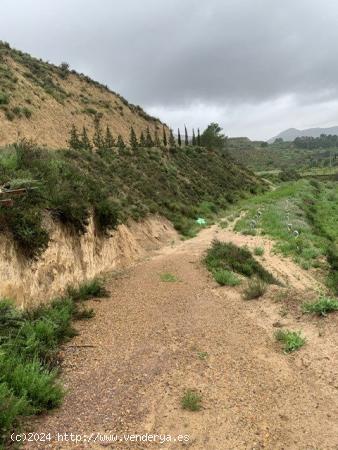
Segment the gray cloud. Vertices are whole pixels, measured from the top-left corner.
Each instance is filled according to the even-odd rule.
[[[335,100],[338,89],[338,62],[335,57],[335,48],[338,36],[338,4],[332,0],[285,0],[281,1],[261,0],[211,0],[204,2],[197,0],[127,0],[121,1],[95,0],[2,0],[1,38],[19,48],[56,63],[66,60],[77,70],[85,72],[153,112],[157,112],[175,127],[183,121],[203,127],[209,122],[216,119],[233,133],[259,137],[268,137],[286,126],[327,125],[338,118]]]

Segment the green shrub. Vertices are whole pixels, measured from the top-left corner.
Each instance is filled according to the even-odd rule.
[[[305,303],[302,305],[302,309],[304,313],[314,313],[319,315],[326,316],[328,312],[338,311],[338,299],[331,298],[323,296],[321,298],[314,302],[309,303]]]
[[[232,272],[224,269],[218,269],[213,272],[213,274],[215,281],[219,284],[223,286],[225,285],[230,286],[235,286],[241,283],[240,282],[239,278]]]
[[[94,280],[72,290],[73,298],[68,297],[57,299],[47,305],[43,305],[23,312],[18,310],[10,300],[0,300],[0,448],[5,439],[5,434],[11,430],[18,422],[20,416],[39,413],[58,406],[62,400],[64,391],[57,380],[57,372],[54,367],[58,363],[57,355],[60,344],[75,335],[71,320],[78,319],[87,319],[93,316],[95,311],[78,306],[77,300],[85,300],[93,296],[101,296],[107,294],[101,282]]]
[[[248,300],[252,299],[256,299],[264,295],[267,289],[267,284],[262,280],[258,278],[253,278],[249,280],[248,280],[247,284],[243,292],[244,296],[245,299]]]
[[[104,199],[99,202],[95,205],[94,212],[97,227],[98,227],[99,231],[105,232],[116,228],[118,224],[118,210],[116,205],[112,203],[109,199]]]
[[[275,334],[275,336],[276,340],[282,343],[283,349],[285,353],[289,353],[297,350],[303,346],[307,340],[303,337],[302,337],[300,332],[298,332],[287,330],[278,330]]]
[[[262,256],[264,253],[264,248],[262,247],[255,247],[254,250],[254,255],[258,256]]]
[[[94,279],[87,282],[82,283],[78,288],[68,287],[67,292],[69,297],[76,302],[79,301],[83,301],[89,299],[89,298],[106,297],[108,294],[104,286],[102,281],[98,279]]]
[[[208,251],[204,260],[207,267],[211,272],[218,270],[228,270],[236,272],[249,277],[254,276],[258,277],[267,283],[276,284],[280,283],[266,270],[265,270],[259,262],[255,260],[249,250],[245,248],[241,248],[231,243],[227,243],[218,241],[214,241],[211,248]]]
[[[194,390],[190,389],[188,389],[184,394],[181,400],[181,404],[182,408],[191,411],[198,411],[201,409],[202,405],[202,398],[200,394]]]
[[[8,94],[5,93],[0,91],[0,105],[7,105],[9,102],[9,98]]]

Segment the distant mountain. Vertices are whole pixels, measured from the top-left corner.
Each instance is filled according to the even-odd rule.
[[[276,136],[268,140],[269,143],[273,143],[277,138],[281,138],[285,141],[292,141],[296,138],[305,136],[312,137],[318,137],[322,134],[329,135],[329,134],[334,135],[338,135],[338,125],[333,127],[325,128],[312,128],[301,130],[294,128],[290,128],[280,133]]]

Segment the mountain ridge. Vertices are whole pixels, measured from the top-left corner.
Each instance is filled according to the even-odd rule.
[[[309,137],[318,137],[322,134],[330,135],[338,135],[338,126],[334,126],[332,127],[323,128],[319,127],[316,127],[305,129],[289,128],[281,132],[274,137],[268,140],[268,143],[273,143],[276,139],[281,138],[285,141],[292,141],[298,137],[308,136]]]

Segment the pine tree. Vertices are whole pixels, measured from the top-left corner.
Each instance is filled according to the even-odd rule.
[[[176,144],[172,129],[170,129],[169,140],[169,145],[171,148],[175,148],[176,146]]]
[[[178,139],[177,137],[178,146],[181,147],[181,143],[182,145],[181,140],[180,130],[178,127]]]
[[[112,149],[115,145],[115,141],[110,130],[109,126],[107,126],[106,129],[106,133],[104,141],[104,147],[107,149]]]
[[[140,147],[145,148],[146,146],[146,142],[143,131],[142,130],[139,141],[140,145]]]
[[[94,122],[94,129],[95,129],[93,138],[93,142],[96,148],[99,149],[103,148],[104,144],[104,141],[102,137],[102,132],[100,124],[100,120],[99,117],[95,117]]]
[[[155,147],[159,148],[161,145],[160,140],[159,138],[157,129],[155,129],[154,142]]]
[[[150,148],[154,146],[154,143],[151,136],[150,132],[149,127],[147,127],[146,134],[146,147]]]
[[[167,147],[167,138],[166,131],[164,125],[163,126],[163,143],[164,147]]]
[[[186,126],[185,127],[185,146],[188,146],[189,144],[188,134]]]
[[[197,140],[197,146],[201,146],[201,144],[200,131],[198,127]]]
[[[117,145],[120,150],[126,149],[125,148],[125,144],[121,135],[118,135],[117,141]]]
[[[138,146],[138,143],[136,135],[134,130],[132,126],[130,129],[130,136],[129,141],[130,147],[134,150],[136,150]]]
[[[193,128],[192,133],[192,145],[195,146],[196,146],[196,141],[195,132]]]
[[[76,150],[81,148],[81,142],[79,138],[77,130],[74,124],[73,124],[71,128],[70,133],[69,139],[68,141],[69,147]]]

